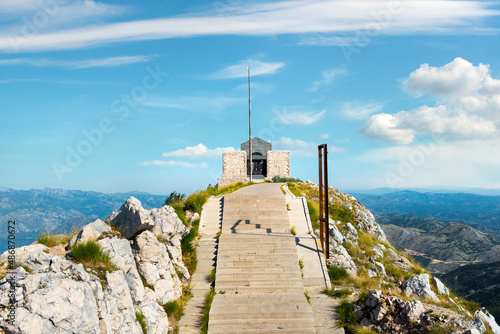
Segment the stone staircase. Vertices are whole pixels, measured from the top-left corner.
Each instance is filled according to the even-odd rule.
[[[315,333],[312,310],[305,296],[298,259],[295,238],[290,232],[290,226],[285,198],[277,184],[261,184],[241,189],[224,197],[222,230],[217,255],[215,288],[216,294],[210,311],[209,322],[209,333]]]

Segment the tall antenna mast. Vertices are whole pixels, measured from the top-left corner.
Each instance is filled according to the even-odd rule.
[[[252,182],[253,163],[252,162],[252,144],[251,125],[251,100],[250,81],[250,68],[248,64],[247,68],[248,74],[248,83],[249,103],[249,160],[250,178],[250,182]]]

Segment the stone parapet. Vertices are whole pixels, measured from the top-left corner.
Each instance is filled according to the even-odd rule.
[[[249,177],[231,177],[225,178],[223,177],[218,179],[218,187],[220,188],[228,186],[239,182],[248,183],[250,182]]]
[[[244,151],[227,151],[223,153],[223,173],[222,178],[218,178],[218,186],[222,187],[230,185],[234,183],[241,182],[248,183],[249,179],[247,176],[247,170],[246,166],[247,160],[247,153]]]
[[[275,176],[286,177],[291,177],[290,160],[290,151],[267,151],[267,178],[271,179]]]

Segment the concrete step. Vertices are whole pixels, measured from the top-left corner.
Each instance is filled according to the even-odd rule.
[[[285,273],[278,273],[280,272],[274,273],[224,273],[216,272],[216,280],[220,281],[229,280],[288,280],[293,280],[297,279],[297,271]]]
[[[298,309],[294,311],[281,311],[268,309],[257,313],[251,313],[249,309],[244,309],[239,312],[232,312],[230,313],[227,311],[214,310],[210,316],[212,321],[223,320],[231,320],[238,319],[242,320],[253,319],[294,319],[307,319],[312,316],[312,312],[309,306],[309,312],[302,310]]]
[[[293,294],[285,293],[281,294],[277,293],[273,294],[273,298],[270,300],[268,294],[262,293],[257,293],[250,295],[238,295],[222,294],[218,293],[213,299],[221,302],[220,306],[221,305],[251,305],[256,307],[260,307],[263,305],[267,305],[270,303],[287,305],[285,304],[290,303],[302,303],[306,301],[305,296],[302,294],[291,293]]]
[[[275,266],[271,267],[267,266],[241,267],[217,267],[217,274],[228,274],[257,275],[263,275],[275,273],[281,274],[285,274],[290,273],[295,274],[300,273],[299,265],[291,265],[289,266]]]
[[[231,333],[231,331],[225,331],[226,329],[231,328],[233,333],[237,333],[241,330],[246,329],[258,330],[267,332],[268,334],[270,330],[280,330],[284,331],[291,330],[302,330],[301,333],[315,333],[314,328],[314,322],[310,319],[297,319],[289,318],[285,319],[243,319],[225,320],[211,319],[209,326],[209,333],[222,333],[221,329],[226,333]]]
[[[217,268],[229,267],[248,268],[252,268],[263,264],[263,262],[258,260],[243,260],[225,259],[223,260],[218,258],[217,263]],[[266,264],[269,268],[283,268],[294,267],[299,268],[298,259],[288,259],[290,260],[276,261],[270,264],[269,260]]]
[[[229,294],[245,294],[264,293],[269,294],[268,298],[272,298],[271,294],[295,293],[299,294],[304,292],[303,287],[294,287],[272,286],[243,286],[223,285],[216,283],[215,289],[218,293],[223,292]]]

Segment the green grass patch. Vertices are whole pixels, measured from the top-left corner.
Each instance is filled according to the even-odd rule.
[[[338,321],[339,326],[344,327],[346,327],[350,325],[357,325],[358,321],[358,319],[354,311],[354,309],[353,305],[349,303],[346,299],[343,299],[340,304],[337,308],[337,313],[339,317],[339,323]]]
[[[344,298],[348,296],[354,292],[347,288],[341,289],[326,289],[325,287],[325,292],[328,296],[338,298]]]
[[[102,267],[109,271],[114,271],[118,269],[113,265],[111,263],[109,254],[103,252],[102,248],[99,244],[91,240],[83,243],[79,243],[75,245],[71,248],[71,252],[76,262],[81,263],[90,267]]]
[[[307,301],[310,306],[311,304],[310,297],[308,291],[306,290],[304,290],[304,294]]]
[[[272,178],[272,182],[275,183],[280,183],[297,182],[302,182],[300,179],[292,177],[287,177],[275,176]]]
[[[320,228],[319,217],[319,204],[311,202],[308,199],[307,201],[307,205],[311,222],[311,223],[313,230],[319,229]]]
[[[287,185],[290,192],[294,195],[298,197],[300,197],[303,195],[302,191],[300,187],[297,183],[293,182],[287,182]]]
[[[53,247],[59,245],[68,244],[72,237],[78,233],[78,231],[77,231],[70,235],[64,235],[60,234],[58,235],[54,235],[47,233],[42,234],[42,232],[36,239],[36,241],[40,244],[42,244],[48,247]]]
[[[184,203],[184,210],[187,211],[187,210],[197,212],[198,212],[200,215],[203,207],[210,195],[207,191],[195,191],[195,192],[188,196]]]
[[[193,227],[190,231],[184,238],[181,243],[182,257],[185,265],[191,276],[195,272],[197,264],[197,257],[195,243],[195,239],[198,234],[197,228]]]
[[[202,319],[202,327],[200,331],[201,334],[207,334],[208,330],[209,314],[212,303],[216,293],[214,289],[211,289],[209,293],[206,295],[205,300],[204,309]]]
[[[184,314],[184,310],[182,305],[181,305],[180,301],[176,300],[174,300],[165,304],[163,307],[169,318],[172,317],[176,320],[179,321]]]
[[[330,266],[329,268],[328,266],[328,271],[330,278],[330,280],[335,281],[343,280],[349,277],[349,275],[345,269],[341,267],[335,266]]]
[[[141,312],[136,312],[135,315],[137,320],[141,326],[143,334],[147,334],[148,333],[148,329],[145,317]]]
[[[345,204],[338,202],[332,202],[334,203],[329,203],[329,216],[331,219],[345,223],[349,222],[355,226],[356,224],[356,218],[354,212],[348,208]]]

